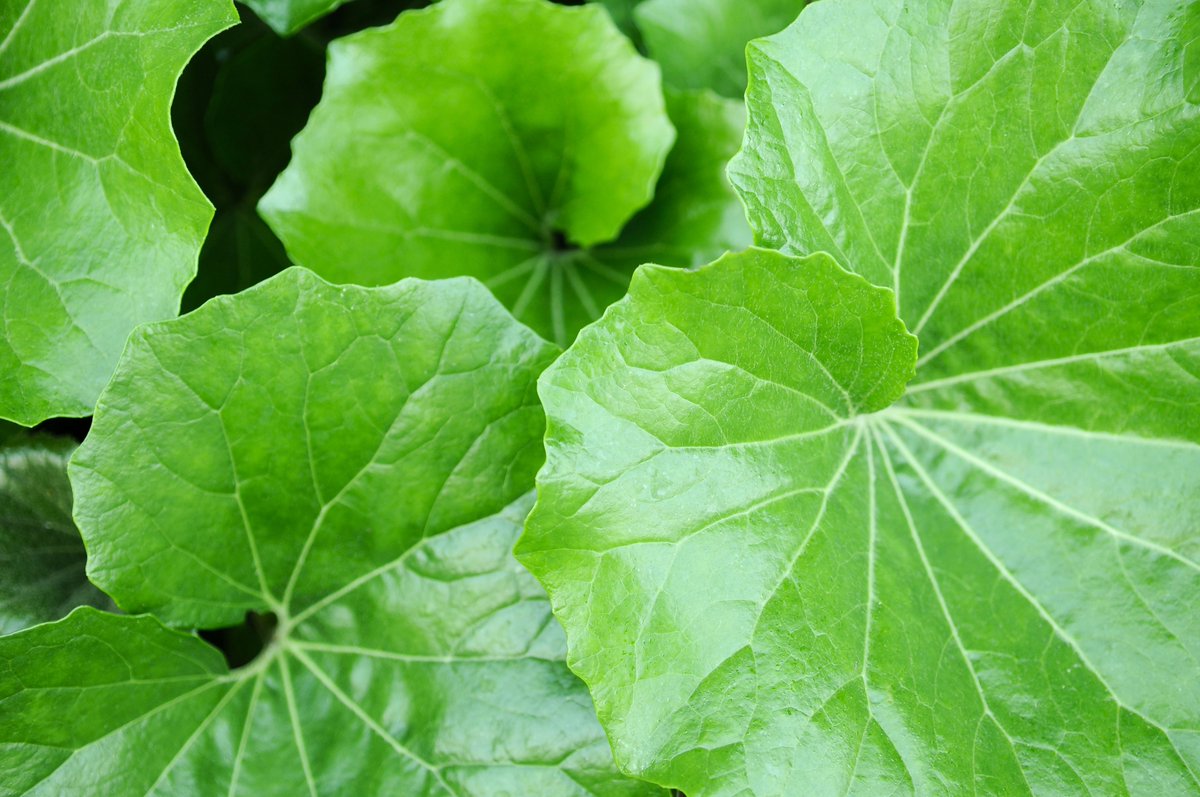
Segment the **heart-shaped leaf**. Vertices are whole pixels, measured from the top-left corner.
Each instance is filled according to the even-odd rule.
[[[528,505],[533,471],[541,460],[542,417],[533,381],[557,351],[515,322],[476,282],[406,282],[380,289],[331,286],[303,269],[292,269],[235,297],[216,299],[181,319],[140,328],[99,404],[93,430],[70,465],[78,520],[89,549],[89,575],[126,609],[156,615],[129,618],[80,609],[65,619],[0,639],[0,764],[7,789],[25,793],[196,794],[633,795],[652,788],[618,776],[584,688],[564,666],[562,637],[539,588],[509,553]],[[210,645],[162,624],[207,628],[238,623],[247,611],[275,615],[278,625],[256,660],[231,671]]]
[[[672,97],[670,113],[680,131],[669,161],[673,134],[655,65],[638,55],[600,6],[563,7],[541,0],[448,0],[426,10],[405,13],[390,27],[372,30],[333,43],[324,97],[294,144],[294,159],[259,207],[296,262],[337,281],[378,285],[405,276],[434,277],[469,275],[483,280],[520,320],[561,344],[623,293],[634,266],[652,259],[685,266],[705,261],[749,237],[721,167],[736,151],[741,128],[740,112],[701,94]]]
[[[550,426],[548,462],[522,555],[550,592],[570,639],[572,664],[590,685],[622,765],[693,795],[889,794],[1200,795],[1200,245],[1200,112],[1193,47],[1200,6],[1178,2],[1030,4],[839,0],[814,4],[783,34],[752,44],[748,142],[732,170],[760,241],[798,253],[821,250],[880,288],[870,293],[820,254],[801,261],[758,253],[689,275],[650,270],[635,282],[630,301],[587,332],[542,380]],[[912,363],[895,360],[900,332],[882,340],[871,331],[900,319],[921,339],[914,376],[894,404]]]

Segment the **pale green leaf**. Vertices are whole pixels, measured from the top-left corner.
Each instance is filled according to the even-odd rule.
[[[650,55],[661,64],[667,84],[689,89],[708,88],[730,97],[741,97],[747,88],[746,45],[750,40],[776,33],[790,24],[809,0],[644,0],[631,11]]]
[[[856,384],[897,385],[908,373],[876,362],[895,351],[867,333],[898,318],[890,296],[870,308],[850,290],[817,292],[811,275],[772,290],[735,260],[689,275],[647,270],[628,302],[587,332],[541,382],[550,424],[548,463],[521,557],[547,586],[569,634],[571,663],[589,684],[623,767],[701,795],[1200,795],[1200,269],[1200,122],[1192,52],[1200,6],[1181,2],[1033,4],[841,0],[813,4],[785,33],[751,44],[750,125],[744,152],[732,168],[760,242],[798,253],[825,250],[844,267],[899,294],[899,316],[921,341],[914,376],[898,401],[863,402]],[[822,356],[821,338],[856,321],[864,330],[860,346]],[[800,266],[780,256],[764,272],[783,285]]]
[[[563,343],[623,292],[633,266],[655,258],[683,266],[705,261],[743,238],[737,203],[719,169],[737,150],[738,112],[701,95],[679,96],[670,103],[679,127],[679,144],[663,170],[673,137],[655,66],[639,56],[599,6],[560,7],[541,0],[448,0],[427,10],[405,13],[392,25],[334,42],[324,97],[294,145],[294,160],[259,206],[295,261],[337,281],[379,285],[406,275],[429,277],[463,274],[478,277],[526,324]],[[629,222],[632,237],[613,240]],[[648,242],[671,251],[647,254]],[[614,249],[600,255],[597,246],[606,242]],[[659,200],[635,217],[657,192]]]
[[[181,292],[195,273],[197,254],[213,211],[185,169],[169,125],[169,107],[176,79],[188,59],[206,39],[237,20],[229,0],[111,0],[29,0],[0,6],[0,252],[0,284],[4,285],[0,350],[0,416],[29,426],[50,416],[89,415],[132,327],[177,314]]]
[[[562,637],[540,589],[509,553],[527,508],[544,423],[533,380],[557,351],[518,324],[474,281],[406,282],[379,289],[331,286],[305,270],[291,269],[235,297],[215,299],[184,318],[140,328],[99,404],[92,433],[71,462],[77,518],[89,548],[89,575],[127,609],[158,615],[123,618],[80,609],[65,619],[0,639],[0,769],[12,794],[174,794],[635,795],[655,790],[618,775],[584,687],[565,669]],[[231,672],[208,644],[159,623],[204,628],[238,623],[247,610],[277,615],[275,635],[255,661]]]
[[[84,572],[85,549],[71,517],[72,495],[67,476],[67,462],[76,444],[68,439],[17,432],[7,439],[0,429],[0,634],[10,633],[29,626],[58,619],[75,607],[87,604],[102,607],[109,606],[108,600],[88,582]]]

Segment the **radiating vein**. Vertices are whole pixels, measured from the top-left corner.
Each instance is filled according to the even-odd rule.
[[[1008,568],[983,541],[950,499],[933,480],[917,458],[891,429],[885,426],[893,442],[904,456],[920,479],[974,546],[991,564],[997,572],[1030,605],[1055,633],[1074,653],[1105,689],[1119,707],[1136,715],[1160,731],[1170,744],[1174,745],[1163,726],[1128,704],[1120,698],[1102,673],[1074,638],[1059,623],[1042,604],[1015,576]]]
[[[266,671],[264,667],[255,677],[253,687],[236,753],[233,762],[230,783],[227,797],[233,797],[236,793],[242,764],[248,745],[249,738],[253,727],[253,721],[262,689]]]
[[[877,437],[894,492],[898,499],[912,540],[921,562],[924,573],[933,590],[945,622],[980,701],[982,715],[990,718],[1005,737],[1012,751],[1018,769],[1025,779],[1025,774],[1015,747],[1016,741],[1000,721],[991,707],[981,681],[942,591],[940,583],[928,557],[907,501],[895,474],[890,455]],[[895,444],[901,445],[889,427],[881,424]],[[873,432],[878,436],[878,429],[873,427]]]
[[[1158,543],[1122,531],[1099,519],[1066,504],[974,455],[926,427],[902,416],[896,416],[895,420],[965,462],[1044,504],[1055,511],[1073,518],[1108,534],[1117,540],[1151,551],[1160,556],[1168,557],[1199,573],[1200,564]]]
[[[147,791],[146,795],[153,794],[165,780],[176,765],[183,757],[195,742],[211,724],[225,707],[241,689],[246,681],[237,681],[228,690],[185,741],[178,751],[163,768],[159,776]]]
[[[286,661],[286,657],[281,655],[274,660],[280,669],[286,702],[293,734],[293,741],[296,746],[306,783],[311,797],[319,797],[312,771],[311,765],[305,745],[289,669]]]
[[[914,394],[947,387],[966,382],[970,382],[1029,371],[1051,368],[1085,362],[1095,362],[1111,357],[1117,357],[1170,350],[1177,347],[1185,347],[1200,343],[1200,337],[1193,337],[1157,344],[1143,344],[1127,347],[1095,351],[1086,353],[1026,362],[961,373],[951,376],[913,384],[907,388],[906,394]]]
[[[331,694],[371,730],[398,753],[427,770],[448,795],[455,795],[443,777],[438,767],[425,760],[400,742],[336,685],[331,678],[308,657],[303,651],[293,647],[289,650]]]
[[[1036,298],[1044,292],[1052,289],[1067,280],[1081,270],[1108,256],[1120,253],[1140,237],[1174,220],[1200,214],[1200,207],[1177,214],[1168,215],[1154,224],[1138,231],[1123,241],[1107,249],[1088,256],[1013,299],[1001,307],[987,314],[939,343],[918,359],[918,368],[927,364],[946,350]]]

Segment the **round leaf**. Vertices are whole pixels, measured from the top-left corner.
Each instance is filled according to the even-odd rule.
[[[332,44],[324,97],[294,144],[294,160],[259,206],[296,262],[338,281],[377,285],[404,276],[436,277],[463,274],[483,279],[518,317],[538,331],[564,344],[625,288],[632,266],[595,265],[593,246],[614,240],[633,215],[650,201],[673,139],[656,66],[639,56],[600,6],[563,7],[541,0],[448,0],[426,10],[403,13],[393,25],[351,36]],[[677,160],[672,171],[708,175],[708,151],[735,152],[735,135],[722,115],[691,113],[679,100],[685,123],[707,122],[684,152],[702,151],[700,161]],[[701,224],[671,245],[683,245],[682,264],[724,250],[723,228]],[[738,206],[721,179],[696,201],[660,186],[670,219],[702,214],[715,189],[731,209]],[[643,241],[614,243],[624,251]]]
[[[862,403],[853,384],[895,385],[904,373],[870,361],[894,350],[869,341],[864,331],[898,319],[891,297],[869,308],[848,291],[827,292],[818,303],[719,263],[711,277],[649,273],[661,290],[636,289],[629,305],[589,330],[543,379],[550,453],[522,558],[547,585],[570,638],[572,664],[589,683],[622,765],[693,795],[887,794],[1200,795],[1200,535],[1200,116],[1188,47],[1199,18],[1195,6],[1176,2],[988,5],[986,14],[957,3],[843,2],[815,3],[783,34],[752,44],[748,142],[732,169],[760,241],[793,252],[828,251],[841,265],[896,294],[900,317],[921,341],[914,376],[897,402]],[[828,320],[848,315],[864,329],[863,346],[812,362]],[[782,257],[768,271],[782,284],[796,267]]]
[[[408,282],[377,289],[330,286],[305,270],[292,269],[235,297],[216,299],[181,319],[143,327],[134,335],[113,381],[100,400],[92,432],[71,463],[77,518],[89,547],[89,575],[129,611],[152,610],[158,617],[120,617],[85,610],[0,640],[0,766],[15,793],[77,793],[103,787],[104,794],[192,794],[635,795],[650,789],[618,775],[584,689],[562,664],[563,642],[544,595],[509,553],[525,513],[543,425],[533,382],[556,350],[519,325],[476,282]],[[237,623],[247,611],[274,612],[279,625],[258,658],[232,672],[208,644],[162,625],[212,627]]]

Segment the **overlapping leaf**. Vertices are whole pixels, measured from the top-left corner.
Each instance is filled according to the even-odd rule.
[[[650,53],[662,66],[665,80],[671,85],[690,89],[707,88],[729,97],[742,97],[746,88],[746,45],[753,39],[778,32],[790,24],[809,0],[644,0],[631,11]]]
[[[186,162],[217,210],[200,255],[197,275],[184,296],[182,309],[191,311],[213,296],[238,292],[290,266],[283,246],[257,214],[256,204],[288,162],[290,140],[302,127],[319,98],[324,69],[324,48],[310,37],[283,40],[249,14],[240,26],[212,40],[192,61],[182,77],[173,106],[173,120]]]
[[[543,593],[510,556],[541,453],[543,418],[532,385],[556,350],[513,321],[482,287],[470,281],[408,282],[377,289],[330,286],[308,272],[294,268],[234,298],[214,300],[190,315],[137,331],[98,408],[93,431],[71,463],[77,517],[89,548],[89,575],[126,609],[155,614],[131,618],[79,609],[65,619],[0,639],[0,765],[11,793],[199,794],[634,795],[651,788],[618,776],[585,690],[562,663],[563,643]],[[232,672],[208,644],[162,624],[207,628],[237,623],[247,611],[275,613],[279,628],[257,660]]]
[[[237,20],[229,0],[175,1],[32,0],[5,3],[0,12],[0,185],[0,284],[4,285],[0,347],[0,416],[29,426],[52,415],[89,415],[98,394],[110,375],[129,332],[136,324],[175,315],[184,288],[195,272],[197,254],[213,211],[186,172],[169,126],[169,108],[175,81],[190,55],[210,36]]]
[[[84,571],[85,549],[71,517],[72,499],[67,474],[67,461],[75,446],[74,441],[39,434],[32,435],[18,431],[8,437],[0,427],[0,635],[59,618],[80,605],[109,606],[107,599],[87,581]]]
[[[813,4],[787,32],[752,45],[748,143],[732,169],[761,242],[796,252],[826,250],[842,265],[888,291],[853,289],[823,255],[796,261],[756,254],[686,275],[650,270],[635,280],[630,301],[590,330],[543,379],[550,456],[521,556],[546,584],[568,631],[572,664],[590,685],[622,765],[693,794],[1200,795],[1200,563],[1200,113],[1193,45],[1200,8],[1180,2],[1034,4],[1000,3],[970,14],[961,4],[845,1]],[[909,374],[890,343],[870,331],[898,320],[889,292],[921,346],[905,395],[890,403]],[[863,385],[890,393],[865,401]]]
[[[293,34],[310,24],[339,8],[351,0],[246,0],[246,4],[265,22],[280,35],[285,36]],[[355,0],[357,7],[373,4],[380,7],[381,11],[390,11],[392,16],[405,8],[425,6],[431,0]]]
[[[733,222],[737,203],[719,170],[736,149],[737,110],[720,108],[713,97],[682,95],[670,101],[680,140],[664,172],[663,165],[673,138],[655,66],[639,56],[600,7],[561,8],[542,0],[448,0],[424,11],[403,13],[394,25],[335,42],[324,97],[295,144],[293,161],[259,207],[297,262],[337,280],[376,285],[404,276],[474,275],[484,281],[518,317],[543,334],[564,343],[623,291],[633,266],[656,257],[681,266],[705,261],[741,238],[741,222]],[[630,223],[631,217],[657,194],[658,200]],[[629,221],[630,234],[613,242]]]

